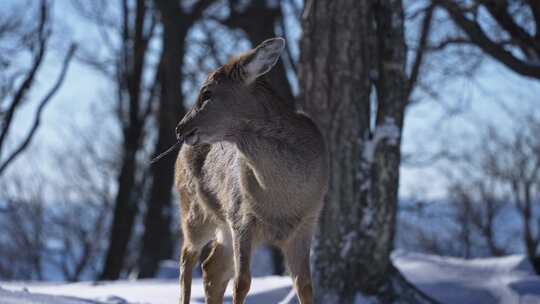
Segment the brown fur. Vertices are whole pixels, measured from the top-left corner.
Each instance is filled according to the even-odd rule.
[[[327,187],[328,172],[326,151],[320,131],[306,115],[295,112],[289,104],[279,98],[261,75],[249,75],[247,66],[254,58],[260,47],[220,68],[209,76],[194,107],[179,124],[177,131],[191,145],[183,145],[176,162],[176,184],[181,200],[181,221],[184,240],[181,259],[181,304],[189,303],[191,276],[191,270],[203,246],[212,241],[212,250],[209,256],[203,263],[203,276],[207,303],[222,303],[226,284],[233,276],[235,280],[233,299],[234,304],[243,304],[251,282],[249,267],[251,252],[260,243],[272,243],[281,248],[286,258],[300,302],[304,304],[312,302],[311,280],[309,266],[309,251],[312,235]],[[274,50],[265,50],[261,56],[275,55]],[[254,68],[267,69],[260,64]],[[249,77],[256,78],[250,84]]]

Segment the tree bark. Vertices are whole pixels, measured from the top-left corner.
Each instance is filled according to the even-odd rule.
[[[317,121],[325,137],[330,158],[330,185],[313,249],[313,272],[316,303],[354,303],[356,299],[369,295],[375,303],[422,303],[433,301],[409,284],[392,264],[390,254],[393,248],[397,206],[397,193],[399,181],[400,143],[404,112],[407,104],[408,82],[405,71],[405,51],[402,4],[400,0],[384,1],[350,0],[335,1],[312,0],[306,2],[302,23],[301,55],[299,77],[302,94],[301,103],[306,111]]]
[[[141,130],[134,128],[131,133],[123,149],[122,158],[122,164],[118,180],[118,188],[113,216],[113,222],[111,230],[111,236],[105,262],[102,273],[99,278],[102,280],[114,280],[119,278],[123,268],[127,247],[133,231],[133,226],[138,209],[137,202],[133,195],[133,190],[135,182],[136,162],[135,154],[138,149],[138,141]]]
[[[155,5],[159,12],[163,30],[162,52],[160,65],[159,80],[161,93],[156,121],[158,126],[158,134],[154,150],[156,155],[176,143],[176,139],[174,131],[176,124],[184,115],[186,111],[183,102],[184,98],[181,90],[182,78],[182,66],[185,50],[185,40],[191,26],[201,17],[202,13],[215,0],[203,0],[197,2],[189,13],[182,9],[179,1],[171,0],[155,0]],[[139,269],[139,278],[153,277],[158,269],[159,261],[171,258],[173,252],[172,225],[172,189],[174,181],[174,173],[175,157],[167,157],[154,164],[151,170],[152,182],[144,222],[145,228],[142,241],[142,247],[138,263]]]
[[[163,33],[162,54],[160,66],[160,89],[161,93],[157,119],[158,129],[158,138],[154,149],[156,153],[162,152],[176,142],[174,131],[175,125],[185,113],[181,89],[182,77],[181,69],[185,46],[184,42],[190,26],[180,14],[173,14],[179,10],[175,5],[170,2],[165,3],[161,2],[157,6],[160,12],[163,26]],[[174,171],[175,157],[167,157],[152,165],[151,169],[152,179],[149,198],[147,202],[147,210],[144,221],[145,229],[143,236],[141,254],[139,260],[139,278],[145,278],[153,277],[158,269],[159,261],[171,258],[173,251],[172,226],[172,188],[174,180]]]
[[[118,188],[115,200],[115,204],[109,245],[100,279],[105,280],[113,280],[119,278],[123,269],[129,243],[133,233],[133,228],[138,211],[138,190],[136,186],[136,177],[139,170],[136,157],[143,139],[143,130],[147,112],[142,105],[142,92],[144,88],[143,74],[145,67],[148,45],[153,29],[148,33],[145,28],[149,19],[148,8],[144,0],[137,0],[134,10],[134,18],[130,18],[131,13],[126,0],[123,4],[122,52],[119,56],[118,81],[118,117],[123,129],[123,139],[120,172],[118,178]],[[147,109],[151,106],[147,104]]]

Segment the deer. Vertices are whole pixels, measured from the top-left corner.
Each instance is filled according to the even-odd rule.
[[[328,182],[328,163],[325,142],[319,128],[306,114],[295,110],[292,102],[283,100],[271,86],[265,76],[277,62],[285,46],[285,39],[271,38],[213,71],[202,85],[195,103],[177,125],[175,134],[183,143],[178,154],[175,166],[175,183],[180,199],[180,218],[183,240],[180,257],[180,304],[186,304],[190,302],[192,273],[204,246],[210,246],[210,254],[201,263],[206,304],[222,303],[228,282],[233,278],[233,304],[244,304],[251,284],[250,261],[252,252],[259,244],[271,244],[278,247],[284,255],[298,300],[303,304],[313,303],[313,295],[309,259],[311,241],[323,204]]]

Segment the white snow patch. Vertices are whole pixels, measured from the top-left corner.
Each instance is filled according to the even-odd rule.
[[[408,279],[425,292],[443,303],[460,303],[464,304],[487,303],[540,303],[540,278],[534,274],[532,267],[523,255],[515,255],[498,258],[489,258],[466,260],[461,259],[398,251],[394,253],[393,259],[397,266],[405,275]]]
[[[363,180],[360,186],[360,191],[365,191],[369,189],[370,189],[371,185],[371,180],[368,178],[367,178]],[[362,179],[362,174],[358,173],[357,175],[357,179]]]
[[[426,293],[443,303],[477,304],[518,303],[540,303],[540,278],[535,275],[532,267],[524,256],[516,255],[504,257],[468,260],[400,251],[396,251],[392,257],[396,265],[409,280]],[[68,284],[46,283],[0,282],[0,304],[118,304],[123,303],[154,304],[177,303],[179,294],[179,286],[177,280],[150,279],[152,280],[126,281],[93,283],[87,282]],[[254,277],[246,304],[282,304],[294,302],[295,294],[291,289],[291,281],[289,277]],[[204,303],[204,293],[201,279],[193,279],[191,304]],[[373,298],[358,294],[355,299],[355,304],[373,303]],[[225,294],[225,303],[230,303],[232,298],[231,283]],[[328,294],[324,299],[335,300],[336,295]],[[22,291],[26,287],[30,292]]]

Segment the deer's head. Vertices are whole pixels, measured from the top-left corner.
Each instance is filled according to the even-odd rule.
[[[265,41],[255,48],[211,73],[202,86],[197,100],[193,107],[184,117],[176,127],[177,138],[183,138],[186,143],[191,145],[199,143],[212,143],[223,140],[236,131],[240,123],[248,120],[259,119],[265,115],[265,106],[258,101],[258,92],[253,88],[257,78],[267,73],[276,63],[285,45],[284,38],[274,38]]]

